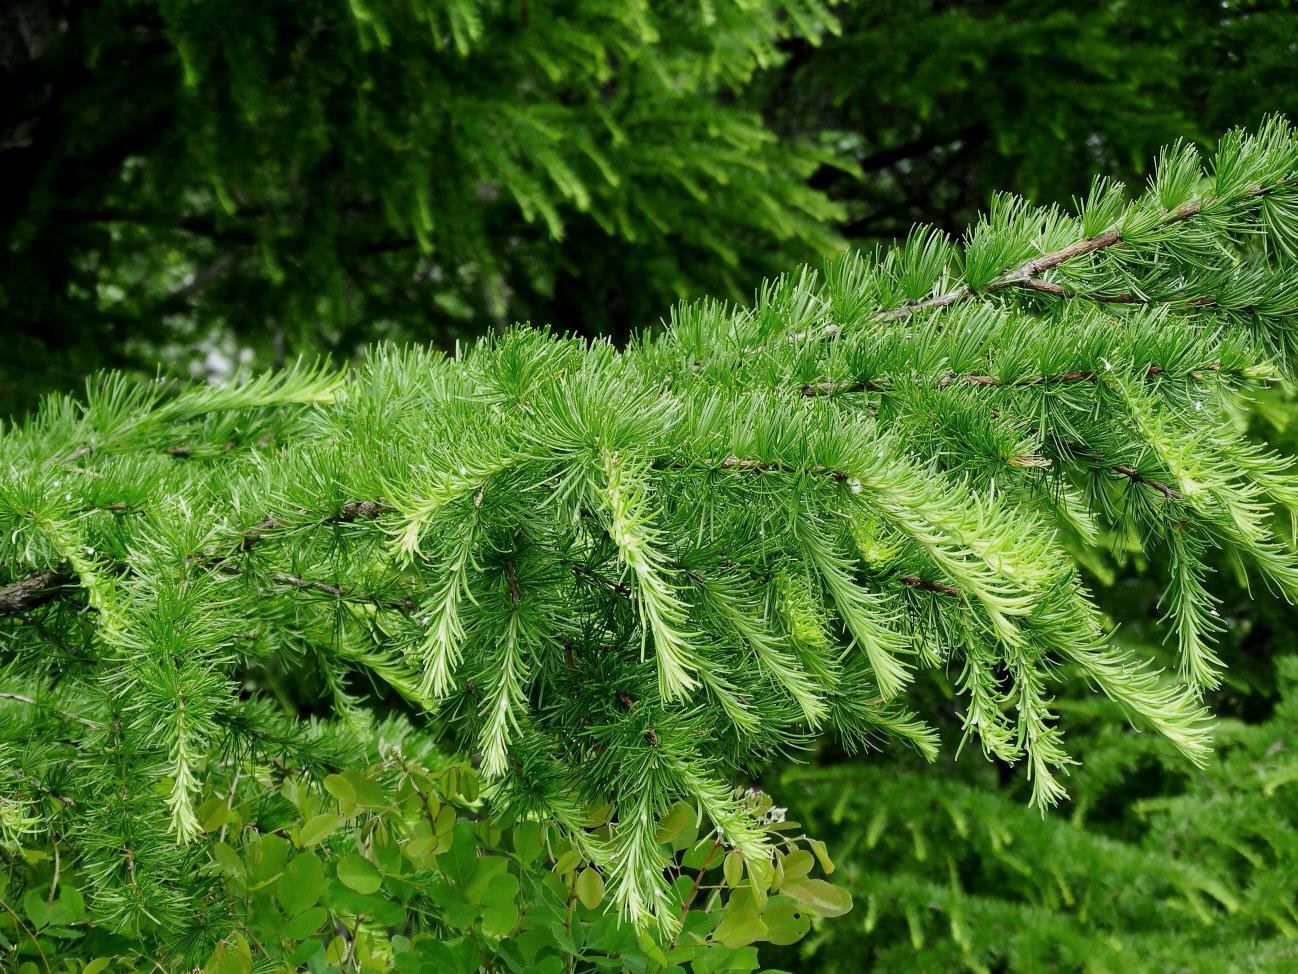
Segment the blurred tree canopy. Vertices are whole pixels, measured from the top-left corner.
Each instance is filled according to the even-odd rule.
[[[102,366],[154,368],[154,362],[223,376],[242,360],[271,363],[318,350],[344,355],[378,337],[448,342],[517,320],[615,336],[656,320],[674,299],[691,295],[746,296],[763,276],[845,246],[900,235],[917,219],[955,230],[1004,187],[1047,201],[1071,193],[1095,171],[1129,177],[1159,145],[1186,134],[1206,144],[1229,125],[1254,123],[1270,110],[1298,114],[1294,60],[1298,13],[1289,3],[958,2],[824,3],[813,1],[550,3],[539,0],[331,0],[205,3],[188,0],[17,0],[0,13],[0,225],[6,253],[0,270],[1,408],[10,413]]]
[[[0,287],[12,385],[61,384],[90,367],[157,361],[160,344],[203,345],[219,362],[243,346],[272,361],[298,351],[344,350],[387,336],[443,340],[518,320],[554,321],[579,330],[621,329],[658,315],[680,294],[735,292],[808,252],[832,252],[839,209],[806,182],[826,156],[798,140],[780,141],[738,96],[758,68],[778,62],[777,43],[794,32],[813,43],[837,24],[818,2],[755,0],[724,4],[405,0],[55,3],[24,0],[4,13],[0,139],[7,186],[0,212],[7,251]]]
[[[822,140],[855,165],[818,171],[811,182],[848,208],[844,234],[855,240],[905,236],[913,222],[933,223],[958,234],[997,191],[1009,190],[1042,203],[1067,200],[1097,172],[1131,181],[1160,146],[1184,137],[1210,146],[1226,129],[1255,124],[1270,111],[1294,115],[1298,108],[1298,9],[1290,2],[1164,0],[1155,4],[1078,0],[1049,3],[898,0],[889,4],[857,3],[840,7],[841,29],[818,48],[795,42],[781,70],[762,75],[758,83],[778,131]]]

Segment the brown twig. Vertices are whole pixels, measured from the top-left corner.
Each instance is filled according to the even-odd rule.
[[[1012,287],[1030,286],[1026,282],[1038,279],[1043,273],[1083,256],[1104,250],[1122,242],[1121,231],[1114,229],[1097,236],[1076,241],[1062,248],[1043,254],[1001,274],[983,288],[975,290],[966,285],[937,296],[889,311],[879,317],[880,321],[892,321],[908,317],[921,310],[950,306],[979,294],[990,293]],[[1158,224],[1159,228],[1171,226],[1198,215],[1202,207],[1202,201],[1196,200],[1177,209]],[[1261,195],[1270,192],[1269,188],[1257,187],[1250,195]]]
[[[608,587],[619,594],[626,595],[632,595],[632,590],[628,586],[621,582],[601,575],[581,564],[574,563],[569,566],[575,575],[584,576]]]
[[[1015,286],[1020,288],[1037,291],[1058,299],[1071,300],[1075,299],[1088,300],[1100,303],[1127,304],[1148,303],[1146,299],[1142,299],[1129,292],[1113,294],[1079,292],[1055,283],[1036,278],[1031,278],[1018,282]]]
[[[1157,491],[1170,500],[1178,500],[1183,499],[1183,495],[1169,485],[1143,475],[1133,468],[1123,465],[1115,465],[1111,469],[1115,472],[1128,478],[1133,482],[1148,486]]]
[[[684,921],[700,887],[702,879],[710,865],[713,858],[722,844],[720,836],[715,840],[704,861],[696,873],[692,886],[682,904],[678,923],[683,926]],[[676,948],[680,936],[679,929],[668,946],[668,952]],[[664,968],[660,966],[655,974],[661,974]]]
[[[880,322],[889,322],[908,318],[920,311],[948,307],[981,294],[991,293],[1010,287],[1019,286],[1045,272],[1081,256],[1109,248],[1122,240],[1120,231],[1112,230],[1100,235],[1080,240],[1058,250],[1041,255],[1002,274],[983,288],[976,290],[966,285],[933,297],[909,303],[878,315],[874,320]],[[1191,212],[1176,216],[1169,223],[1185,220],[1199,211],[1197,202]]]
[[[76,576],[66,565],[58,568],[37,571],[0,588],[0,617],[19,614],[76,590]],[[194,561],[228,574],[241,574],[240,570],[230,564],[232,558],[239,553],[249,551],[264,539],[282,529],[281,524],[273,518],[265,518],[239,534],[235,548],[227,553],[195,556]],[[341,506],[336,514],[323,523],[347,524],[379,517],[393,511],[384,501],[351,501]],[[277,583],[316,590],[339,598],[350,598],[374,602],[379,597],[356,594],[327,583],[314,581],[283,573],[271,577]],[[417,606],[409,599],[378,600],[412,612]]]
[[[1216,296],[1204,295],[1197,297],[1185,297],[1178,295],[1158,297],[1144,297],[1128,292],[1113,294],[1082,292],[1051,282],[1036,278],[1016,282],[1015,287],[1036,291],[1061,300],[1085,300],[1099,303],[1151,305],[1161,303],[1168,304],[1183,309],[1210,307],[1217,305]]]
[[[511,561],[505,559],[504,565],[508,587],[512,602],[517,605],[521,599],[514,568]]]
[[[1095,370],[1077,370],[1049,375],[1040,375],[1006,380],[988,375],[948,373],[938,380],[938,388],[945,388],[955,384],[975,387],[1026,388],[1048,385],[1062,385],[1080,383],[1098,383],[1101,373]],[[895,388],[891,383],[876,380],[863,381],[827,381],[807,384],[801,387],[801,395],[808,397],[866,392],[887,392]],[[1221,373],[1220,363],[1209,363],[1187,373],[1194,381],[1204,381],[1208,373]],[[1144,371],[1149,378],[1164,374],[1166,370],[1160,365],[1151,362]]]
[[[62,588],[75,581],[75,577],[67,567],[48,570],[38,571],[0,588],[0,615],[12,615],[37,607],[59,597]]]
[[[1114,229],[1099,235],[1075,241],[1062,248],[1040,255],[1000,274],[985,286],[976,290],[965,285],[929,298],[914,301],[878,314],[871,320],[875,322],[889,322],[908,318],[921,311],[948,307],[978,296],[1010,288],[1027,288],[1050,293],[1056,286],[1041,280],[1042,274],[1085,255],[1100,252],[1123,242],[1120,230]],[[1166,228],[1200,215],[1204,200],[1196,200],[1173,211],[1156,225],[1156,229]],[[1279,188],[1298,184],[1298,178],[1289,177],[1271,186],[1255,186],[1240,198],[1256,198],[1268,195]],[[837,325],[829,325],[822,331],[826,337],[835,337],[842,331]],[[804,336],[805,332],[791,336],[796,340]],[[1068,296],[1062,289],[1056,296]],[[1126,295],[1114,295],[1115,300]]]
[[[76,801],[51,789],[42,782],[18,769],[14,769],[13,773],[21,780],[28,782],[40,793],[56,800],[65,808],[76,807]]]
[[[924,579],[913,575],[901,576],[900,580],[904,585],[952,596],[957,596],[961,593],[957,587],[952,585]]]
[[[58,708],[50,708],[56,713],[66,719],[77,721],[93,728],[101,728],[103,725],[96,721]],[[8,699],[36,706],[41,706],[36,699],[14,692],[0,692],[0,699]]]
[[[274,583],[283,586],[318,592],[339,600],[355,602],[364,602],[383,608],[393,608],[409,613],[418,611],[418,604],[407,596],[384,596],[372,593],[359,592],[332,583],[310,579],[292,573],[274,572],[267,577]],[[210,566],[216,571],[226,575],[237,576],[245,574],[243,569],[229,562],[221,561]]]

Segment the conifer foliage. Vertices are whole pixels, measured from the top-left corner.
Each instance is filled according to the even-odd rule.
[[[1033,970],[1209,970],[1290,971],[1298,958],[1298,860],[1294,736],[1298,714],[1298,659],[1288,655],[1275,661],[1281,699],[1267,720],[1253,724],[1227,719],[1215,728],[1215,756],[1205,772],[1191,772],[1152,737],[1125,734],[1108,713],[1077,699],[1071,717],[1090,726],[1077,743],[1084,760],[1069,816],[1039,816],[996,788],[993,774],[953,766],[941,777],[925,770],[863,765],[792,769],[783,781],[811,828],[833,841],[842,870],[834,877],[858,894],[858,921],[837,925],[815,946],[806,966],[817,971]]]
[[[1188,146],[1166,150],[1142,194],[1098,181],[1072,215],[1002,196],[959,244],[921,227],[900,247],[771,281],[747,309],[707,301],[677,307],[666,327],[624,348],[519,328],[445,356],[381,346],[348,375],[305,365],[222,388],[135,384],[112,374],[92,382],[83,401],[57,396],[4,436],[0,511],[7,745],[0,767],[4,791],[40,830],[65,797],[91,903],[129,927],[184,908],[186,890],[139,878],[139,850],[174,860],[202,831],[198,802],[218,768],[263,763],[335,771],[346,758],[321,754],[305,715],[360,726],[376,698],[398,697],[420,724],[472,755],[496,815],[548,823],[600,874],[625,919],[674,933],[680,917],[659,822],[679,802],[697,809],[739,862],[764,863],[772,840],[736,786],[767,759],[828,731],[855,748],[896,738],[932,756],[937,736],[906,697],[918,669],[943,666],[956,675],[966,734],[991,756],[1026,765],[1036,805],[1056,803],[1068,754],[1050,706],[1051,686],[1076,672],[1196,762],[1208,748],[1209,723],[1199,695],[1221,675],[1212,640],[1219,625],[1203,556],[1217,548],[1285,598],[1298,594],[1298,559],[1270,526],[1275,504],[1298,516],[1291,461],[1251,444],[1231,420],[1250,391],[1289,374],[1298,297],[1298,136],[1278,119],[1254,134],[1230,133],[1206,167]],[[1174,674],[1116,646],[1076,567],[1106,531],[1170,552],[1165,611],[1180,663]],[[593,829],[589,812],[606,804],[610,815]]]

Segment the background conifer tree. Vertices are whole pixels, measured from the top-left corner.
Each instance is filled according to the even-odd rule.
[[[848,211],[839,231],[855,243],[904,237],[914,222],[927,222],[958,235],[997,191],[1011,190],[1041,203],[1066,202],[1096,173],[1133,181],[1160,146],[1185,137],[1207,146],[1232,125],[1255,126],[1269,113],[1298,114],[1298,95],[1289,40],[1298,30],[1298,12],[1291,4],[1230,0],[1212,6],[1175,0],[1154,5],[1099,2],[997,3],[904,0],[888,4],[845,4],[835,9],[842,28],[814,47],[792,40],[780,69],[758,75],[750,94],[763,102],[774,129],[831,144],[856,169],[823,167],[810,180]]]
[[[303,353],[352,351],[381,337],[453,340],[528,319],[589,332],[627,332],[685,295],[747,293],[761,277],[838,246],[832,226],[840,211],[804,180],[829,155],[803,139],[776,139],[753,106],[735,97],[757,71],[780,61],[779,42],[794,34],[815,43],[838,24],[819,0],[743,0],[737,3],[550,3],[533,0],[457,0],[209,4],[182,2],[60,4],[22,0],[0,15],[0,162],[7,174],[0,214],[6,245],[0,302],[6,346],[7,413],[51,388],[71,388],[98,365],[154,367],[159,357],[227,378],[240,355],[280,366]]]
[[[784,782],[807,826],[832,842],[840,868],[834,878],[857,894],[856,923],[831,924],[800,960],[805,969],[830,971],[939,969],[1028,971],[1217,970],[1287,971],[1296,963],[1295,854],[1298,849],[1298,824],[1294,819],[1294,657],[1278,657],[1271,682],[1281,699],[1263,722],[1221,721],[1214,731],[1216,753],[1204,772],[1190,773],[1153,739],[1123,733],[1110,722],[1113,715],[1079,694],[1062,705],[1074,724],[1087,729],[1075,743],[1084,765],[1074,777],[1075,797],[1068,815],[1040,817],[1006,794],[990,766],[950,765],[940,777],[929,767],[902,771],[894,764],[857,764],[790,770]]]
[[[1205,146],[1233,124],[1257,125],[1268,112],[1298,113],[1290,46],[1298,15],[1289,5],[1240,0],[1219,4],[905,2],[825,5],[813,2],[550,4],[536,0],[248,3],[222,8],[183,2],[16,0],[0,12],[0,234],[6,245],[0,268],[0,410],[17,415],[49,389],[69,390],[102,365],[227,378],[241,361],[269,367],[328,350],[345,358],[370,340],[392,338],[451,343],[518,321],[623,338],[683,297],[746,298],[763,278],[842,247],[904,237],[915,221],[958,235],[997,190],[1011,190],[1041,202],[1065,202],[1095,173],[1135,180],[1159,146],[1186,136]]]

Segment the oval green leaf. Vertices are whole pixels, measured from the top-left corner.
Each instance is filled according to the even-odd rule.
[[[600,873],[591,867],[586,867],[577,878],[575,886],[576,897],[589,909],[594,909],[598,907],[603,897],[605,889],[604,881]]]
[[[316,815],[307,820],[301,827],[298,838],[299,846],[305,848],[315,846],[333,834],[341,824],[341,820],[338,816],[326,813]]]
[[[294,857],[288,864],[278,881],[276,891],[280,904],[289,916],[294,916],[307,910],[316,904],[323,890],[324,884],[324,869],[320,860],[313,853],[305,852]]]
[[[338,880],[351,889],[362,894],[369,894],[378,890],[381,884],[381,877],[376,867],[368,860],[356,853],[350,853],[340,859],[337,865]]]
[[[822,917],[834,917],[843,915],[851,909],[852,897],[846,889],[818,879],[804,879],[794,883],[786,883],[782,891],[783,894],[792,898],[808,910]]]

